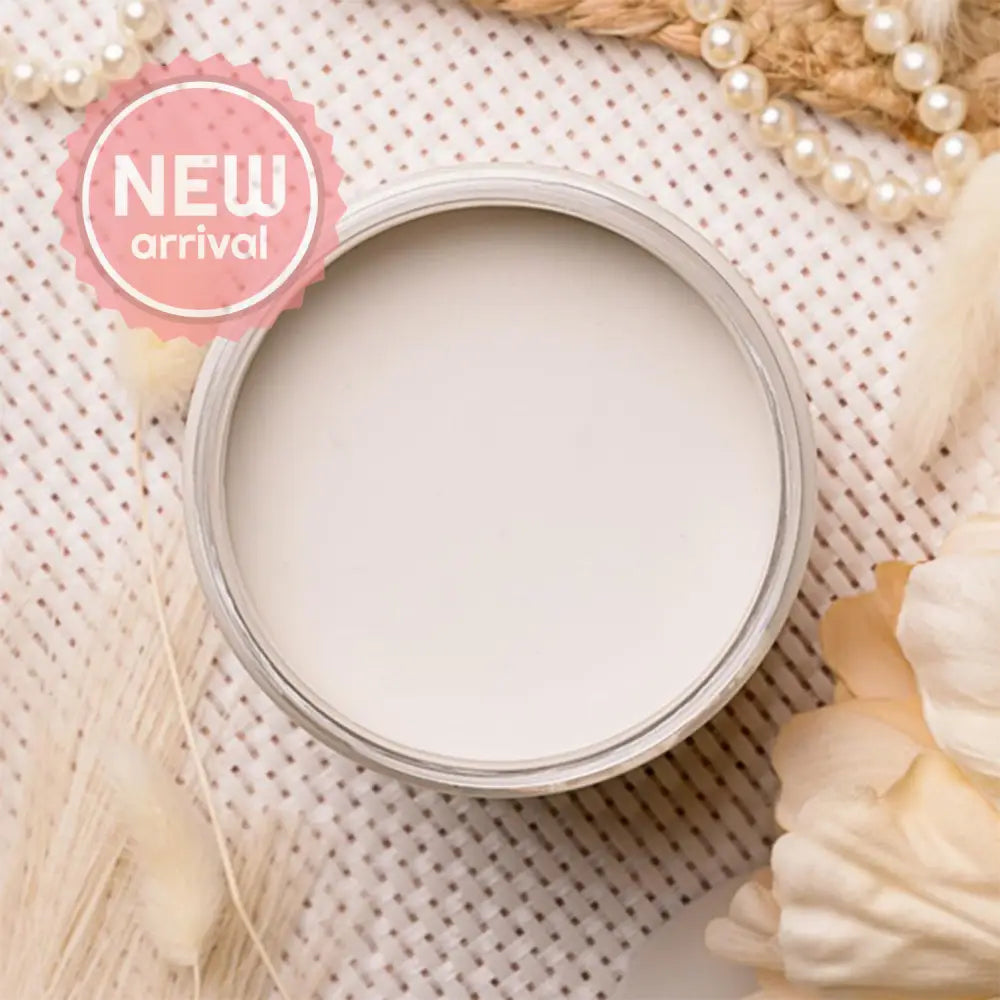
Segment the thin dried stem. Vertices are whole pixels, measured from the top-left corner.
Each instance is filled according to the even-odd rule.
[[[259,957],[283,1000],[292,1000],[283,985],[277,970],[246,908],[235,873],[231,854],[214,803],[210,781],[198,750],[192,719],[185,699],[180,672],[166,616],[166,606],[161,587],[157,553],[149,526],[147,488],[142,440],[143,415],[140,408],[134,436],[136,469],[140,493],[140,529],[146,550],[147,572],[154,600],[154,608],[164,647],[165,656],[181,722],[216,843],[232,903]]]

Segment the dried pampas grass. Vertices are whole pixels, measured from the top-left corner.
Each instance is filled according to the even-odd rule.
[[[165,905],[196,909],[202,916],[181,933],[176,929],[191,917],[165,922],[163,905],[148,906],[164,894],[150,892],[150,863],[162,872],[176,846],[159,840],[152,813],[186,814],[185,871],[219,884],[214,842],[203,821],[198,834],[196,813],[166,775],[180,772],[186,756],[157,621],[141,566],[130,561],[124,572],[96,589],[90,641],[83,644],[78,660],[68,667],[46,650],[32,603],[0,620],[0,649],[18,650],[18,676],[37,679],[47,704],[45,720],[29,735],[22,793],[15,805],[19,834],[0,856],[0,998],[15,1000],[191,1000],[192,980],[162,959],[189,959],[208,916],[210,892],[193,902],[182,891]],[[263,820],[247,829],[231,859],[250,916],[277,955],[289,947],[309,894],[317,861],[293,843],[293,834],[274,820]],[[175,652],[185,703],[193,703],[203,691],[215,649],[203,641],[208,617],[177,525],[168,525],[171,541],[160,554],[161,574],[171,599],[165,603],[165,617]],[[204,995],[215,1000],[265,1000],[270,974],[235,910],[226,906],[223,890],[221,913],[201,947]],[[121,763],[119,743],[125,733],[141,747],[156,748],[156,763],[129,763],[116,782],[108,780],[108,760]],[[137,849],[131,852],[117,797],[125,785],[133,807],[147,811],[148,822],[132,823]],[[313,998],[318,984],[291,979],[296,1000]],[[310,840],[323,854],[326,844]]]
[[[924,462],[946,434],[950,423],[972,396],[981,390],[994,371],[1000,326],[1000,152],[980,163],[960,194],[943,245],[939,266],[929,285],[917,314],[921,324],[912,343],[902,386],[902,395],[896,416],[895,450],[905,468],[914,469]]]
[[[145,928],[162,959],[172,964],[193,970],[196,996],[199,992],[201,966],[225,896],[225,883],[211,831],[184,791],[154,760],[131,745],[118,746],[108,764],[117,795],[135,867],[137,891],[142,907]]]
[[[274,843],[264,835],[252,841],[256,863],[230,848],[213,803],[208,776],[198,754],[190,707],[202,694],[213,652],[202,641],[208,617],[186,550],[183,527],[165,516],[155,524],[165,542],[155,542],[149,517],[142,442],[147,417],[184,403],[202,354],[187,344],[161,345],[149,331],[123,332],[119,365],[138,408],[135,438],[143,558],[137,561],[122,548],[125,566],[110,586],[91,584],[76,605],[90,615],[91,642],[82,654],[76,647],[50,649],[37,608],[26,602],[25,613],[0,624],[0,646],[20,657],[19,672],[38,681],[48,705],[45,726],[27,745],[23,801],[16,810],[19,837],[0,862],[0,997],[24,1000],[135,1000],[139,997],[173,1000],[199,993],[203,969],[215,1000],[255,1000],[251,985],[262,999],[270,978],[283,1000],[291,1000],[257,926],[285,933],[301,912],[307,892],[281,879],[284,867],[274,863]],[[168,776],[181,771],[186,742],[210,822],[207,826]],[[116,749],[123,737],[150,751],[157,762]],[[228,888],[234,907],[216,923]],[[127,824],[120,824],[114,795],[120,797]],[[192,976],[178,975],[178,965],[192,968]],[[114,782],[108,780],[108,761],[114,761]],[[248,872],[245,888],[237,884],[243,870]]]
[[[264,1000],[270,978],[284,1000],[290,1000],[257,927],[273,935],[289,935],[307,899],[311,866],[294,870],[275,862],[271,831],[248,831],[252,854],[231,850],[212,802],[207,772],[197,754],[190,708],[203,692],[213,651],[203,640],[209,619],[186,550],[183,528],[168,517],[158,517],[156,542],[149,521],[142,448],[146,417],[184,404],[202,355],[189,344],[163,345],[148,331],[122,332],[118,365],[137,404],[136,465],[141,493],[139,521],[145,554],[138,562],[122,547],[124,568],[100,583],[84,581],[86,591],[76,603],[92,637],[80,647],[51,645],[45,609],[30,602],[0,623],[0,648],[17,657],[19,684],[38,684],[47,707],[43,728],[24,744],[25,779],[12,797],[18,835],[0,859],[0,997],[33,1000],[131,1000],[141,997],[171,1000],[191,997],[192,977],[178,973],[178,964],[192,968],[195,994],[200,993],[202,969],[214,1000]],[[208,826],[168,776],[181,771],[186,741],[211,822]],[[123,737],[151,751],[157,762],[116,750]],[[224,900],[227,887],[234,906],[216,919]],[[129,831],[119,821],[116,793],[122,801]],[[108,780],[108,760],[115,762],[114,782]],[[313,995],[296,989],[297,1000]]]
[[[39,627],[31,604],[2,623],[6,647],[19,649],[21,677],[36,677],[47,707],[44,723],[29,740],[22,799],[17,809],[20,833],[0,862],[0,997],[22,1000],[113,1000],[113,980],[123,972],[119,953],[131,936],[131,915],[118,904],[126,879],[120,863],[125,843],[104,769],[110,746],[126,731],[142,744],[163,747],[165,765],[174,769],[181,759],[180,734],[167,677],[160,662],[163,652],[147,589],[133,564],[94,591],[97,607],[89,636],[72,666],[59,663],[38,639]],[[212,652],[200,642],[208,618],[179,534],[163,556],[164,577],[174,598],[165,608],[168,625],[183,666],[181,680],[188,699],[202,691]]]
[[[301,831],[276,818],[265,817],[257,827],[247,831],[244,847],[234,857],[236,873],[248,901],[250,917],[278,953],[290,946],[312,889],[319,860],[310,854],[310,845],[325,858],[328,841],[299,835]],[[224,915],[213,951],[205,967],[205,994],[217,1000],[244,1000],[268,997],[270,975],[245,930],[238,914],[231,907]],[[292,994],[298,1000],[306,1000],[321,993],[322,981],[339,964],[340,938],[332,933],[330,940],[332,946],[309,974],[291,969],[286,970]],[[280,843],[280,852],[274,849]]]

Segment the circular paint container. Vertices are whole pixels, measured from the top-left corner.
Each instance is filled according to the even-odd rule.
[[[700,236],[646,200],[590,178],[527,167],[482,166],[418,175],[350,207],[322,281],[270,327],[210,348],[192,400],[186,445],[186,505],[195,565],[224,637],[255,680],[292,719],[338,752],[408,781],[483,796],[525,796],[573,789],[622,773],[673,747],[716,714],[748,679],[776,638],[801,582],[813,528],[814,454],[805,395],[786,347],[748,285]]]

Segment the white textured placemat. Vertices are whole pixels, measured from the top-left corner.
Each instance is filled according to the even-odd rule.
[[[873,562],[895,555],[917,558],[934,544],[955,513],[992,499],[997,437],[985,431],[939,462],[935,476],[906,487],[886,459],[890,413],[918,293],[934,260],[936,234],[923,223],[904,231],[879,228],[810,196],[770,154],[754,151],[742,121],[722,108],[709,72],[650,47],[641,49],[475,13],[457,3],[332,0],[170,0],[173,33],[156,50],[165,59],[186,47],[196,58],[222,52],[234,61],[258,60],[266,73],[287,78],[299,98],[314,101],[347,173],[345,196],[429,166],[491,160],[538,162],[604,176],[655,199],[700,230],[753,282],[792,345],[811,397],[819,452],[820,520],[808,575],[786,631],[760,673],[720,719],[677,752],[630,776],[578,794],[537,801],[478,803],[408,789],[338,759],[291,727],[229,659],[223,658],[201,712],[203,743],[232,827],[268,806],[306,812],[306,839],[321,871],[290,962],[321,965],[329,999],[608,997],[624,964],[628,947],[709,886],[763,858],[773,788],[765,751],[780,721],[830,693],[815,651],[817,615],[832,597],[868,583]],[[0,846],[7,842],[31,717],[46,711],[31,675],[52,658],[68,663],[81,636],[88,587],[131,531],[135,494],[129,438],[132,416],[107,358],[109,321],[74,278],[53,212],[62,141],[79,118],[51,105],[32,111],[7,102],[0,109],[0,521],[2,613],[24,612],[37,636],[32,641],[6,639],[0,666]],[[44,56],[78,54],[110,28],[112,0],[1,0],[2,33]],[[173,505],[179,426],[154,431],[155,493]],[[847,144],[889,164],[906,155],[884,139],[842,131]]]

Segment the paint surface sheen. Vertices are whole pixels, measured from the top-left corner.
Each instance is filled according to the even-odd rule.
[[[397,228],[346,254],[268,336],[241,391],[232,430],[226,482],[233,543],[247,589],[274,644],[303,684],[345,716],[384,739],[427,753],[476,761],[515,762],[564,754],[617,737],[673,704],[705,675],[739,627],[760,585],[778,518],[778,451],[762,392],[734,342],[696,293],[646,252],[598,227],[548,213],[510,208],[452,212]]]

